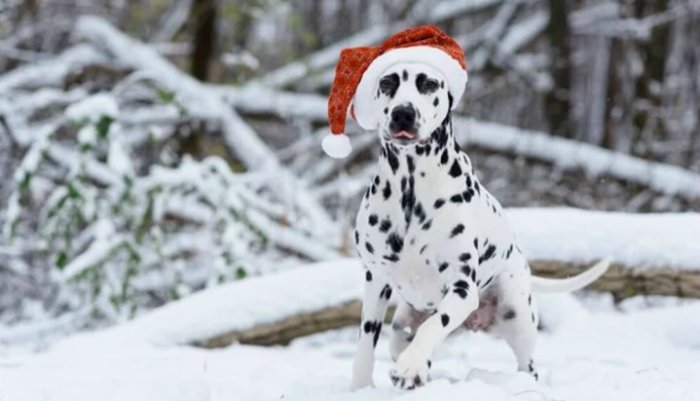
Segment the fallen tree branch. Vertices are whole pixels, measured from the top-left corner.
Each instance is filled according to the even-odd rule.
[[[285,345],[297,338],[321,332],[359,324],[361,315],[361,300],[355,299],[341,304],[298,314],[273,322],[254,326],[248,329],[216,336],[197,342],[198,345],[208,348],[216,348],[225,347],[235,343],[262,345]],[[621,301],[627,298],[640,295],[652,295],[673,296],[687,298],[700,298],[700,271],[677,271],[662,267],[641,271],[636,270],[617,264],[612,266],[606,274],[587,288],[588,290],[612,293],[616,301]],[[562,278],[571,276],[585,269],[588,265],[574,264],[558,261],[536,261],[531,263],[534,274],[546,277]],[[389,309],[385,321],[390,322],[393,315],[393,308]]]

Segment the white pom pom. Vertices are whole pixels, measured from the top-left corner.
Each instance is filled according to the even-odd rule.
[[[322,148],[327,155],[333,158],[340,159],[347,157],[350,153],[352,149],[352,147],[349,139],[346,135],[342,134],[337,135],[333,134],[328,134],[323,138],[322,143]]]

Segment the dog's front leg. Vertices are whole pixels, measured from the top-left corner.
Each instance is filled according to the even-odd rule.
[[[471,312],[478,308],[478,300],[477,287],[470,276],[460,274],[454,282],[452,287],[442,300],[436,312],[420,325],[412,342],[399,356],[394,367],[390,373],[392,381],[395,386],[406,389],[411,389],[426,383],[428,378],[428,373],[431,363],[430,359],[438,345],[456,328],[464,322]]]
[[[353,366],[353,375],[351,387],[353,389],[374,385],[372,377],[374,365],[374,352],[380,333],[387,307],[392,291],[390,286],[386,283],[372,277],[372,273],[368,270],[365,275],[367,279],[365,285],[359,343]]]

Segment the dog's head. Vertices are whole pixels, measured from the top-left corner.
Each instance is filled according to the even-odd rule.
[[[379,122],[378,133],[383,141],[389,142],[404,146],[408,146],[428,142],[432,132],[436,130],[447,117],[452,105],[452,98],[448,91],[446,79],[441,72],[427,65],[420,63],[400,63],[390,68],[380,77],[377,90],[378,95],[376,111],[381,114],[376,118]]]

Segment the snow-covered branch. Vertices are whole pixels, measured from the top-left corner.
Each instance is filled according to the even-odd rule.
[[[661,193],[695,199],[700,198],[700,175],[678,167],[645,160],[576,141],[551,136],[544,133],[507,126],[502,124],[485,122],[456,115],[453,119],[456,135],[468,144],[494,151],[509,153],[533,158],[550,163],[561,169],[582,169],[592,177],[607,175],[623,180],[643,185]],[[324,97],[307,95],[296,98],[293,93],[268,90],[258,91],[252,88],[238,89],[229,89],[219,86],[217,90],[225,92],[231,91],[232,95],[225,98],[235,107],[245,113],[275,113],[279,101],[284,103],[287,117],[300,117],[322,121],[326,120],[326,111]],[[297,107],[285,107],[296,103]],[[238,92],[247,94],[237,97]],[[243,97],[251,101],[240,101]]]

